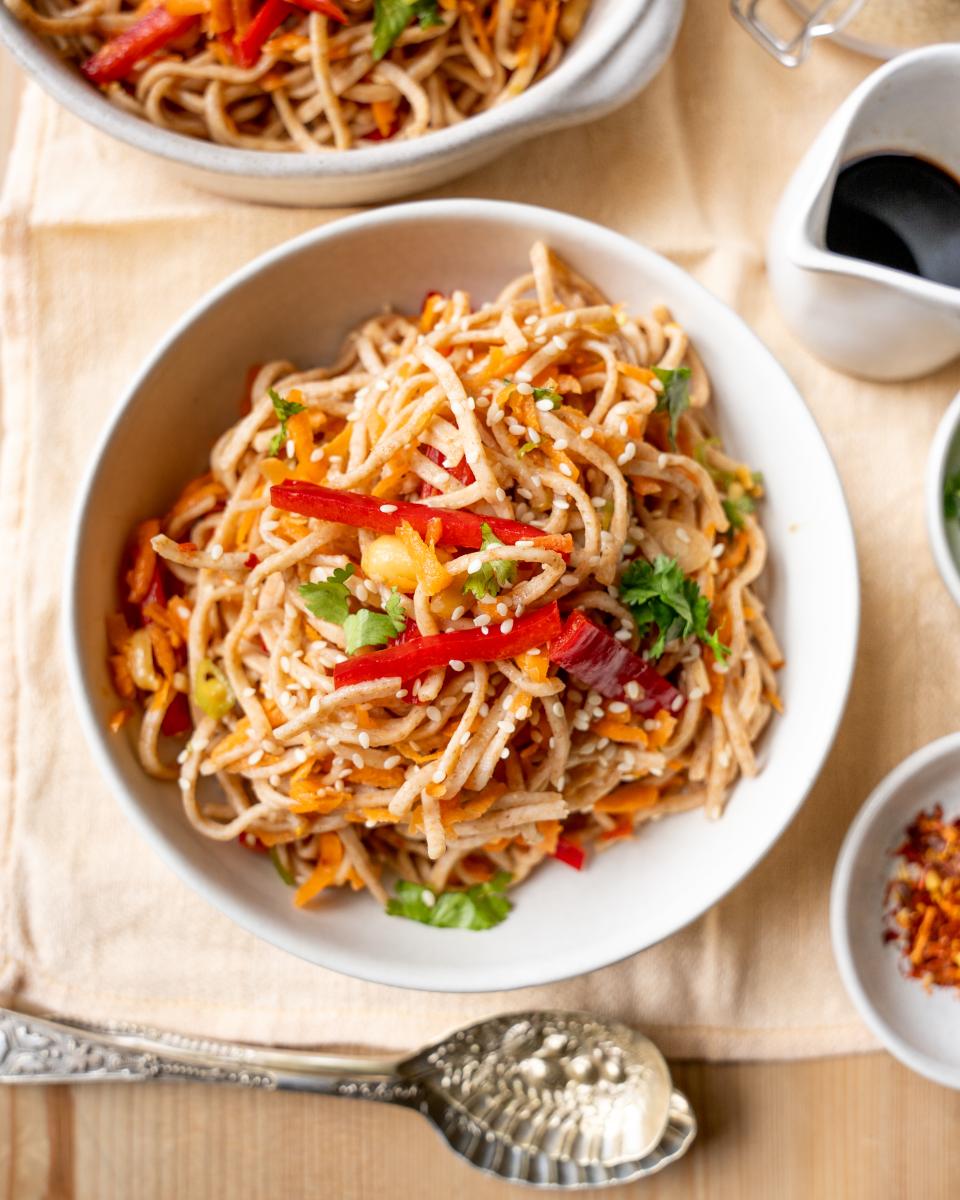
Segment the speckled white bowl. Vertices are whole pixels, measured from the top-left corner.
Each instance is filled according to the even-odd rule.
[[[448,991],[488,991],[541,983],[604,966],[666,938],[712,906],[760,860],[791,821],[820,770],[845,706],[857,640],[859,597],[854,539],[838,476],[811,415],[781,367],[739,317],[678,267],[628,239],[581,219],[539,208],[476,199],[407,204],[333,222],[265,255],[228,280],[184,317],[143,366],[106,429],[81,492],[71,548],[64,608],[70,674],[88,740],[118,800],[149,842],[188,883],[250,931],[317,964],[383,983]],[[787,658],[783,679],[786,714],[773,722],[760,747],[761,774],[738,785],[722,821],[693,812],[652,824],[635,840],[603,852],[580,873],[551,861],[518,889],[510,919],[486,933],[436,929],[386,916],[366,895],[333,895],[313,911],[299,911],[265,859],[199,836],[184,819],[176,786],[146,777],[127,734],[111,735],[106,722],[116,705],[107,674],[104,614],[114,608],[117,564],[134,522],[168,507],[187,478],[203,470],[212,440],[237,419],[236,399],[249,363],[280,358],[307,365],[331,360],[348,330],[387,303],[415,312],[426,289],[464,287],[479,304],[527,268],[529,247],[542,238],[612,297],[640,311],[664,301],[689,332],[712,379],[721,430],[739,457],[765,472],[767,491],[762,516],[770,550],[767,605]],[[831,579],[831,621],[823,622],[819,591],[825,570]],[[317,279],[338,278],[337,289],[318,288]]]
[[[167,160],[183,179],[200,187],[234,198],[272,204],[339,206],[374,203],[438,185],[487,162],[519,142],[550,131],[594,119],[626,103],[646,86],[669,56],[683,15],[684,0],[595,0],[581,32],[552,74],[513,100],[452,127],[415,140],[395,141],[343,153],[316,154],[263,152],[230,148],[161,129],[116,107],[84,79],[74,65],[60,60],[49,44],[22,25],[0,1],[0,37],[23,68],[58,102],[87,122],[134,147]]]

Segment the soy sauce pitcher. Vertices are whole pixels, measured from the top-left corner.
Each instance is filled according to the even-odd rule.
[[[796,170],[781,199],[769,234],[767,258],[771,287],[782,314],[797,336],[819,357],[842,372],[877,380],[907,379],[929,373],[960,355],[960,287],[939,280],[954,277],[937,266],[960,234],[960,42],[926,47],[893,60],[866,79],[831,118]],[[855,188],[859,186],[864,226],[846,238],[836,236],[857,214],[839,206],[858,203]],[[877,170],[856,169],[875,157]]]

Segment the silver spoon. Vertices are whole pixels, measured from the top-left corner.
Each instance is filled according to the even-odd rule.
[[[47,1020],[0,1008],[0,1082],[19,1083],[180,1080],[237,1085],[268,1090],[294,1090],[393,1103],[416,1109],[431,1121],[454,1150],[477,1168],[511,1181],[566,1189],[627,1182],[649,1175],[683,1155],[696,1134],[696,1122],[687,1099],[673,1087],[667,1064],[652,1041],[621,1023],[601,1021],[586,1014],[544,1011],[502,1015],[471,1025],[410,1056],[374,1058],[195,1039],[129,1025],[103,1027]]]

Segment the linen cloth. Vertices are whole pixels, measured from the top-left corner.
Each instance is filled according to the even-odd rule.
[[[691,928],[629,961],[562,984],[499,995],[437,995],[376,987],[310,966],[258,941],[200,900],[157,859],[120,814],[84,745],[66,683],[60,629],[67,524],[78,478],[102,424],[139,361],[171,323],[210,287],[261,251],[339,214],[241,205],[182,186],[166,167],[88,129],[31,88],[25,96],[2,209],[3,448],[0,529],[0,986],[6,1002],[96,1019],[125,1018],[220,1037],[415,1046],[452,1026],[499,1010],[535,1006],[594,1009],[643,1027],[674,1057],[794,1058],[869,1048],[874,1043],[845,998],[830,953],[827,912],[831,871],[844,830],[869,789],[905,754],[954,728],[960,702],[952,685],[960,619],[935,573],[923,528],[922,482],[926,451],[938,417],[960,383],[956,365],[916,384],[881,386],[844,378],[813,360],[784,327],[769,298],[762,246],[775,201],[799,156],[837,104],[875,64],[831,46],[819,45],[809,65],[792,74],[775,65],[733,23],[722,0],[691,0],[675,54],[648,91],[617,114],[585,127],[542,138],[434,194],[501,197],[566,209],[619,230],[671,257],[737,309],[779,356],[813,409],[839,465],[854,517],[862,569],[863,613],[860,660],[845,722],[819,783],[785,837],[752,875]],[[820,588],[823,621],[830,621],[830,579]]]

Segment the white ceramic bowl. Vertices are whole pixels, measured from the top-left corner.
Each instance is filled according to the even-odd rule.
[[[495,202],[460,199],[389,208],[335,222],[271,251],[226,282],[186,316],[146,362],[105,432],[82,490],[69,560],[67,635],[72,679],[89,742],[124,810],[164,858],[201,893],[251,931],[315,963],[379,982],[439,990],[482,991],[540,983],[598,968],[656,943],[702,914],[753,867],[786,828],[821,768],[844,708],[857,640],[859,594],[853,535],[840,484],[815,422],[783,370],[739,318],[675,265],[619,235],[559,212]],[[765,472],[769,495],[762,512],[772,554],[767,589],[773,623],[782,639],[788,662],[783,678],[787,714],[774,722],[761,747],[762,774],[738,786],[723,820],[711,823],[699,811],[651,825],[638,840],[605,852],[580,873],[550,862],[516,892],[516,908],[505,923],[486,933],[442,931],[386,916],[367,897],[336,896],[314,911],[298,911],[263,859],[197,836],[182,816],[176,787],[146,778],[125,735],[110,735],[106,720],[115,706],[105,668],[104,614],[114,606],[117,563],[133,522],[168,507],[186,479],[204,469],[210,444],[237,417],[236,402],[249,362],[285,358],[306,366],[330,360],[346,331],[387,302],[412,312],[426,290],[465,287],[479,304],[526,267],[529,246],[542,237],[611,296],[640,309],[665,300],[689,331],[714,381],[723,433],[737,454]],[[818,588],[826,570],[831,580],[831,621],[824,623]],[[336,291],[317,286],[325,277],[339,280]]]
[[[929,452],[925,481],[925,512],[929,539],[935,561],[944,583],[956,603],[960,606],[960,520],[947,520],[944,511],[944,489],[946,480],[960,470],[960,392],[942,416]]]
[[[954,820],[960,812],[960,734],[953,734],[927,745],[897,766],[874,790],[849,829],[835,868],[831,900],[831,930],[835,955],[844,985],[865,1023],[890,1052],[911,1069],[943,1085],[960,1089],[960,1003],[955,993],[942,988],[929,995],[917,980],[905,977],[899,968],[900,950],[882,940],[886,886],[896,870],[891,852],[902,842],[905,829],[919,810],[941,803],[947,817]]]
[[[191,138],[155,126],[114,106],[82,77],[74,65],[61,60],[49,45],[19,22],[0,1],[0,36],[22,67],[58,102],[87,122],[130,145],[165,159],[187,182],[231,197],[271,204],[344,206],[377,202],[438,185],[487,162],[520,141],[601,116],[627,102],[647,85],[669,55],[683,15],[684,0],[595,0],[582,30],[554,72],[513,100],[452,127],[415,140],[393,142],[347,152],[314,155],[241,150]]]

